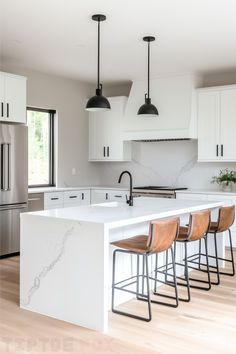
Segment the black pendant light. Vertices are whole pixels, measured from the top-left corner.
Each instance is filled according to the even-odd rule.
[[[97,84],[96,95],[90,98],[87,103],[86,108],[87,111],[106,111],[111,109],[110,103],[109,102],[106,97],[105,98],[102,94],[102,85],[100,82],[100,22],[106,20],[106,15],[97,14],[92,16],[92,20],[97,21],[98,23],[98,67]]]
[[[145,103],[140,107],[138,111],[138,115],[144,115],[149,117],[154,116],[158,116],[158,111],[156,107],[151,103],[150,92],[150,42],[155,41],[155,37],[151,36],[142,37],[145,42],[148,42],[148,90],[146,94],[145,95]]]

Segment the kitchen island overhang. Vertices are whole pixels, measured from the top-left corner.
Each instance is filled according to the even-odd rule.
[[[113,241],[119,240],[139,234],[147,233],[150,220],[168,218],[178,215],[183,216],[195,211],[214,209],[221,206],[223,202],[206,202],[158,198],[135,198],[133,207],[120,203],[109,203],[101,205],[94,205],[27,213],[21,215],[21,248],[20,271],[20,306],[25,309],[99,331],[106,331],[108,327],[108,313],[110,306],[111,255],[114,248],[109,243]],[[127,271],[133,260],[121,260],[120,276],[127,276]],[[224,240],[222,236],[219,248],[223,256],[224,248]],[[126,297],[119,297],[118,304],[127,301]]]

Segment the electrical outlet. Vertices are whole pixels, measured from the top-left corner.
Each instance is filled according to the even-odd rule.
[[[72,168],[72,174],[73,176],[76,175],[76,168]]]

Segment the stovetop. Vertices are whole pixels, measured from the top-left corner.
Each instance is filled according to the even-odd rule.
[[[135,187],[132,189],[137,190],[148,190],[153,191],[151,190],[157,191],[155,190],[171,191],[181,190],[185,190],[188,188],[184,187],[178,187],[162,186],[144,186],[140,187]]]

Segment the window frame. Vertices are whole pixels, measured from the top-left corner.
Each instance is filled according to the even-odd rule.
[[[49,114],[49,183],[47,184],[42,184],[32,185],[28,184],[28,188],[50,187],[55,187],[55,169],[54,171],[55,165],[55,138],[54,134],[55,130],[55,118],[56,110],[39,108],[33,107],[28,107],[26,108],[27,112],[30,111],[44,112]]]

